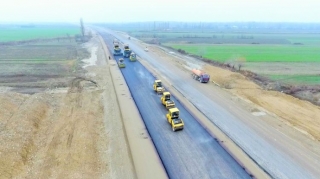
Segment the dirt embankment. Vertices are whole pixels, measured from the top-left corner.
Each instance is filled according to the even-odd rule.
[[[105,153],[107,141],[103,127],[103,117],[104,113],[101,98],[101,91],[88,92],[84,91],[78,92],[61,93],[53,94],[41,93],[30,96],[12,93],[6,94],[1,94],[0,98],[2,111],[0,119],[2,128],[0,136],[1,143],[0,150],[0,174],[0,178],[10,178],[12,177],[25,178],[89,178],[93,176],[96,178],[107,171],[107,167],[105,157]]]
[[[98,39],[94,38],[87,46],[88,50],[94,47],[97,49],[92,55],[94,55],[95,65],[87,67],[88,72],[81,77],[71,80],[68,88],[49,89],[44,92],[31,95],[8,92],[0,93],[0,178],[119,178],[130,178],[134,175],[121,122],[121,118],[110,76],[108,65],[105,58],[104,53]]]
[[[294,127],[304,133],[309,133],[314,139],[320,140],[320,107],[315,105],[311,103],[280,92],[264,90],[256,84],[248,79],[242,75],[238,73],[233,72],[210,65],[206,65],[202,68],[211,75],[211,79],[221,85],[221,87],[225,88],[244,99],[248,100],[257,105],[262,107],[268,111],[275,114],[285,121],[286,121]]]

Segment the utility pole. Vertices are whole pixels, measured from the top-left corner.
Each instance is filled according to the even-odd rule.
[[[81,17],[80,22],[81,27],[82,37],[86,36],[85,35],[85,32],[82,18]]]

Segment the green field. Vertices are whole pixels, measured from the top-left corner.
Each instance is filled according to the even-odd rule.
[[[265,44],[290,44],[299,43],[303,45],[320,45],[320,34],[312,33],[314,34],[296,33],[244,33],[235,33],[213,32],[159,32],[145,31],[147,32],[141,31],[130,31],[129,34],[142,40],[146,40],[152,38],[156,38],[162,43],[173,43],[180,42],[195,43],[232,44],[250,44],[254,43]]]
[[[177,50],[183,50],[188,53],[204,57],[204,58],[225,63],[229,63],[233,64],[241,61],[244,70],[249,69],[252,71],[267,77],[273,80],[291,84],[295,84],[320,85],[320,69],[315,69],[316,66],[320,66],[320,34],[314,33],[241,33],[207,32],[135,32],[130,32],[130,34],[139,38],[147,42],[153,42],[149,39],[155,39],[164,46],[171,47]],[[256,64],[253,70],[251,64]],[[281,68],[275,64],[281,64]],[[261,66],[257,65],[261,63]]]
[[[36,27],[38,26],[27,28],[23,27],[19,27],[3,26],[5,27],[0,27],[0,42],[16,41],[27,40],[43,38],[65,37],[69,36],[68,35],[72,37],[77,34],[80,34],[80,28],[76,26],[43,26]]]
[[[320,62],[320,51],[319,46],[307,45],[309,46],[293,45],[219,45],[197,44],[191,44],[193,45],[185,44],[163,44],[163,45],[175,48],[184,50],[189,53],[197,55],[210,59],[222,62],[229,61],[237,60],[239,58],[245,59],[246,62]]]
[[[43,41],[41,43],[31,42],[27,44],[13,45],[0,45],[0,86],[9,86],[14,88],[20,92],[29,93],[39,90],[44,90],[50,87],[67,87],[70,79],[83,73],[82,62],[80,59],[88,58],[90,54],[79,44],[75,40],[66,39]]]
[[[320,83],[320,75],[266,75],[271,79],[277,81],[283,81],[287,83],[294,84],[300,84],[315,85],[319,85]]]
[[[273,80],[291,84],[320,85],[320,68],[315,70],[315,66],[320,66],[320,45],[219,45],[197,44],[162,44],[177,49],[185,50],[188,53],[202,56],[205,58],[221,62],[235,63],[240,59],[243,64],[243,70],[252,63],[261,63],[261,66],[251,70],[258,73],[267,69],[268,73],[264,73],[263,75]],[[281,68],[273,68],[273,63],[277,64],[282,63]]]

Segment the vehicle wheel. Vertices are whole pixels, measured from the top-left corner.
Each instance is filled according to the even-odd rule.
[[[176,131],[174,127],[172,125],[172,131],[175,132]]]

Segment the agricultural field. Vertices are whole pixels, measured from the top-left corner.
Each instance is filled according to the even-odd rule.
[[[28,44],[18,45],[0,46],[0,86],[10,87],[10,90],[25,93],[33,93],[57,87],[67,87],[69,80],[82,72],[81,63],[82,63],[79,59],[89,58],[89,54],[85,48],[83,48],[73,40],[72,41],[66,39],[62,40],[54,40],[37,43],[33,42]]]
[[[270,78],[271,80],[280,81],[284,83],[293,84],[320,85],[320,81],[320,59],[320,53],[319,49],[320,45],[246,45],[215,45],[201,44],[197,45],[183,44],[164,44],[177,50],[180,49],[185,51],[188,53],[198,55],[206,58],[224,63],[235,64],[242,63],[243,69],[251,71]]]
[[[242,69],[251,71],[267,77],[273,80],[288,84],[311,85],[319,85],[320,83],[320,55],[320,34],[294,33],[281,33],[277,34],[273,33],[268,34],[264,33],[239,33],[207,32],[157,32],[131,32],[131,35],[141,39],[146,42],[158,44],[178,50],[183,50],[190,54],[201,56],[205,58],[223,63],[236,64],[242,63]]]
[[[38,39],[50,38],[63,37],[72,37],[77,34],[80,34],[80,28],[76,26],[46,26],[42,25],[32,26],[25,26],[19,25],[21,26],[5,25],[0,25],[0,42],[21,41],[25,40]]]
[[[237,45],[218,45],[198,44],[194,45],[186,44],[163,44],[166,46],[172,47],[175,49],[179,49],[184,50],[189,53],[197,55],[210,59],[222,62],[236,60],[239,58],[243,58],[247,62],[320,62],[320,58],[319,47],[312,45],[306,45],[302,46],[296,45]]]

